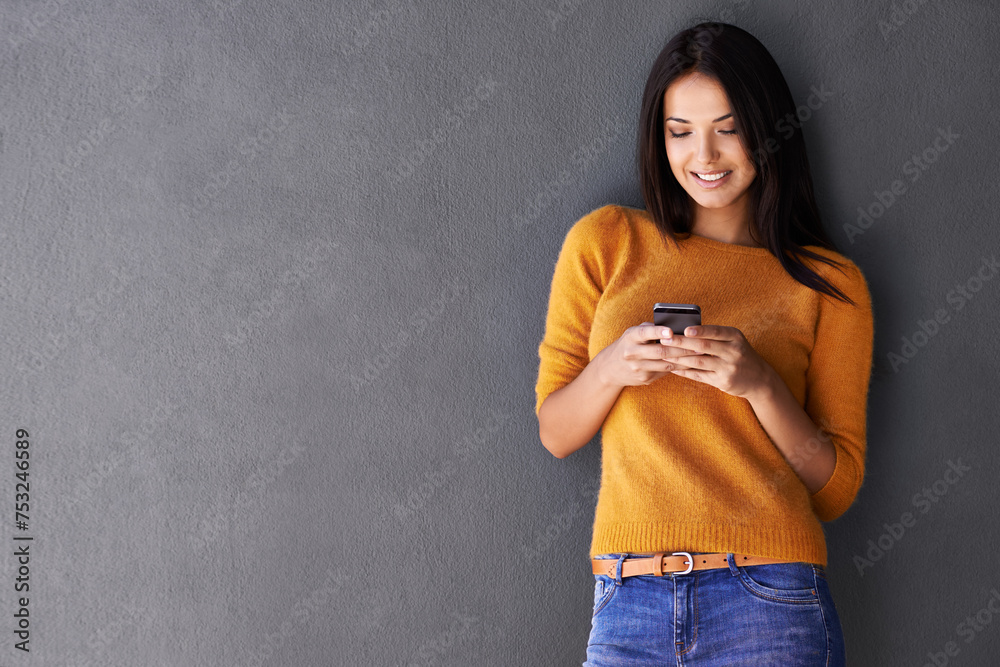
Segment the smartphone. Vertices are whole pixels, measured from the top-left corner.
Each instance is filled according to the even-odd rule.
[[[696,326],[701,324],[701,311],[699,306],[694,304],[660,303],[655,303],[653,310],[654,314],[653,319],[654,325],[669,327],[675,336],[682,335],[687,326]]]

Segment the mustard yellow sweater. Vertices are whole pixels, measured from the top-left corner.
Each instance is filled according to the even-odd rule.
[[[838,518],[852,503],[863,481],[866,451],[866,410],[873,349],[873,318],[868,284],[859,268],[842,255],[811,245],[808,249],[847,263],[844,274],[824,263],[806,259],[810,266],[855,301],[855,307],[813,291],[790,277],[768,249],[730,244],[691,234],[679,241],[680,251],[660,237],[647,211],[609,204],[582,217],[568,232],[555,265],[536,387],[536,415],[549,394],[573,381],[594,357],[630,327],[652,319],[654,302],[692,303],[701,306],[703,323],[738,327],[759,355],[777,371],[807,413],[836,447],[837,463],[829,483],[812,496],[763,429],[748,401],[692,379],[669,374],[649,385],[624,387],[602,426],[601,486],[595,512],[590,553],[731,552],[827,564],[827,550],[821,522]]]

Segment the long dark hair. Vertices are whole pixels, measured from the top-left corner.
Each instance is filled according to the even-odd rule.
[[[691,233],[692,213],[688,194],[672,174],[665,150],[663,102],[665,91],[675,79],[696,71],[717,80],[727,94],[743,148],[754,163],[758,175],[749,187],[750,234],[756,243],[768,248],[795,280],[815,290],[855,305],[848,296],[806,265],[799,256],[807,256],[839,268],[841,263],[803,248],[808,244],[839,252],[823,228],[814,198],[813,187],[802,131],[786,122],[796,117],[796,106],[780,68],[765,47],[751,34],[736,26],[718,22],[704,22],[676,34],[664,47],[653,64],[644,90],[638,130],[637,163],[640,186],[646,207],[661,234],[677,246],[677,236]]]

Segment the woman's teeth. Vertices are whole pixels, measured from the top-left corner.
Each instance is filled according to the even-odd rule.
[[[716,181],[728,175],[732,170],[719,174],[713,175],[701,175],[694,171],[695,175],[703,180],[710,181]]]

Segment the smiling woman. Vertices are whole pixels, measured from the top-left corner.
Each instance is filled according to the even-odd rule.
[[[820,223],[800,123],[791,133],[783,123],[797,108],[776,62],[754,36],[730,24],[703,23],[673,36],[656,59],[648,76],[639,118],[637,164],[646,210],[608,204],[584,216],[568,231],[554,271],[536,389],[540,441],[556,458],[566,458],[601,432],[601,477],[590,554],[595,582],[593,619],[585,666],[657,664],[716,665],[844,665],[845,651],[840,621],[826,579],[827,549],[821,522],[836,519],[850,507],[864,478],[867,397],[873,348],[872,300],[862,271],[836,249]],[[645,320],[656,302],[698,304],[704,318],[695,331],[675,332]]]
[[[749,188],[756,176],[756,170],[741,143],[725,90],[715,79],[695,71],[675,80],[664,94],[664,114],[670,114],[665,119],[666,153],[673,175],[694,201],[694,218],[691,233],[725,242],[758,247],[762,245],[750,237],[749,225],[733,226],[732,220],[748,220]]]

